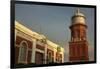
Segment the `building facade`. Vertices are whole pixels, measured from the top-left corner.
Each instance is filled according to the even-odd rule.
[[[88,53],[88,43],[86,33],[87,30],[86,19],[85,15],[83,13],[82,14],[78,8],[77,11],[76,10],[74,17],[73,15],[71,21],[72,19],[72,23],[70,27],[71,33],[71,39],[69,43],[69,60],[72,62],[77,62],[80,61],[78,62],[84,61],[88,61],[89,60]]]
[[[15,49],[15,64],[21,64],[19,63],[24,64],[28,64],[32,63],[37,64],[42,64],[57,63],[63,63],[64,61],[64,49],[57,44],[52,42],[53,41],[48,40],[44,35],[41,35],[33,31],[32,31],[21,24],[19,22],[15,21],[15,47],[14,45]]]

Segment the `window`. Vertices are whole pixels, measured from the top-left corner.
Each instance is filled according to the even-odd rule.
[[[48,63],[51,63],[52,61],[52,52],[49,51],[48,54]]]
[[[26,57],[27,53],[27,43],[26,42],[22,42],[20,45],[19,56],[19,63],[25,63],[26,62],[26,58],[28,57]]]

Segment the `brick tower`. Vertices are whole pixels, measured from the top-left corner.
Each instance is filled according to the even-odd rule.
[[[86,22],[86,18],[84,14],[79,11],[81,10],[77,9],[74,16],[73,15],[71,21],[72,19],[72,23],[70,27],[71,33],[71,39],[69,43],[69,61],[73,62],[77,62],[88,61],[89,60],[88,55],[88,44],[86,34],[87,27]]]

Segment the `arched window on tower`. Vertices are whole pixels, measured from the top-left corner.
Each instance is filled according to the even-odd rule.
[[[80,41],[80,30],[77,30],[76,33],[76,41]]]
[[[27,46],[28,46],[27,42],[23,41],[22,41],[20,45],[19,55],[19,59],[18,62],[21,63],[26,63],[27,61]]]
[[[83,30],[83,40],[86,40],[86,32],[87,31]]]

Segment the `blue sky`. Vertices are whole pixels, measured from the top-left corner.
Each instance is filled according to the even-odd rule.
[[[65,62],[68,62],[69,48],[68,42],[70,41],[70,31],[69,27],[71,24],[71,18],[74,14],[75,13],[77,8],[80,8],[80,10],[86,17],[86,23],[88,27],[87,30],[87,37],[89,44],[89,56],[90,60],[93,60],[94,55],[93,54],[94,50],[93,52],[94,46],[94,8],[89,8],[73,7],[68,7],[52,6],[38,5],[20,4],[16,4],[15,7],[15,19],[22,24],[28,28],[40,34],[42,34],[46,36],[47,38],[53,42],[57,43],[58,44],[63,47],[64,47],[65,51]]]

